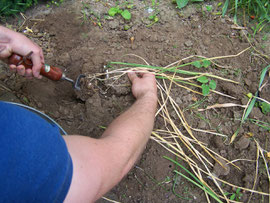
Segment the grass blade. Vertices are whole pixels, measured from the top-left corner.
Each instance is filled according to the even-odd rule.
[[[176,161],[166,156],[164,156],[162,157],[172,162],[183,169],[185,171],[191,176],[194,180],[191,179],[186,176],[180,172],[176,170],[173,171],[178,174],[179,175],[180,175],[192,183],[203,190],[216,200],[218,202],[222,203],[222,201],[207,187],[192,173],[187,169],[179,163]]]
[[[180,175],[195,185],[203,190],[207,193],[218,202],[221,203],[223,202],[217,197],[217,196],[212,193],[208,192],[210,191],[208,190],[204,187],[199,184],[186,176],[180,172],[176,170],[174,170],[174,172]]]
[[[235,0],[235,10],[234,19],[234,23],[237,24],[237,14],[238,4],[238,0]]]
[[[270,65],[269,65],[263,69],[261,74],[260,79],[259,88],[260,88],[262,84],[264,79],[267,72],[270,67]]]
[[[225,2],[223,7],[222,10],[222,15],[224,18],[226,11],[227,13],[227,11],[229,4],[229,0],[225,0],[227,1]]]

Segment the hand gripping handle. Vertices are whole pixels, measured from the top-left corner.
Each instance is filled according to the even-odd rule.
[[[33,64],[29,56],[33,53],[30,52],[26,57],[24,57],[20,55],[14,53],[8,58],[8,62],[10,65],[13,64],[17,66],[19,65],[23,65],[26,69],[28,68],[32,69],[33,65]],[[62,71],[60,68],[51,66],[45,64],[41,69],[40,72],[40,74],[50,79],[55,81],[59,81],[62,77]]]

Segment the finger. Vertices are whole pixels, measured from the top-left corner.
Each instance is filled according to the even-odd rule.
[[[40,51],[40,57],[42,65],[46,64],[45,63],[44,59],[44,55],[42,49]]]
[[[16,65],[13,64],[9,65],[9,67],[11,72],[16,72],[17,71],[16,68],[17,68]]]
[[[26,69],[25,74],[26,78],[32,78],[33,76],[32,70],[30,69]]]
[[[31,58],[33,63],[32,74],[33,72],[34,77],[41,78],[40,74],[41,66],[42,68],[42,63],[41,59],[40,54],[33,54]]]
[[[25,67],[23,65],[19,65],[17,68],[17,73],[22,76],[26,75],[25,74]]]
[[[135,82],[133,81],[138,78],[135,72],[131,71],[133,72],[128,72],[128,76],[131,82]]]
[[[143,78],[153,78],[151,79],[155,78],[155,73],[151,72],[144,72],[142,75]]]

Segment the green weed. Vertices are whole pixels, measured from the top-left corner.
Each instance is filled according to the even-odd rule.
[[[265,34],[262,38],[263,41],[266,41],[268,38],[269,37]]]
[[[189,175],[191,177],[189,177],[178,170],[174,170],[175,173],[181,176],[190,182],[195,186],[199,187],[201,189],[205,192],[209,194],[212,198],[216,200],[217,202],[222,203],[222,202],[214,192],[208,187],[204,184],[191,172],[179,163],[176,161],[166,156],[164,156],[162,157],[172,162],[179,167]]]
[[[159,4],[158,0],[151,0],[151,6],[145,6],[147,7],[146,11],[147,9],[147,13],[149,13],[148,20],[152,21],[150,22],[152,23],[147,24],[146,27],[151,27],[151,26],[159,21],[159,19],[158,15],[160,11],[158,7],[159,5]]]
[[[228,12],[234,12],[234,20],[236,24],[237,22],[237,17],[239,14],[244,12],[248,14],[248,15],[251,19],[255,19],[258,23],[256,27],[254,29],[254,34],[256,34],[256,32],[261,30],[266,27],[269,27],[270,19],[270,4],[269,0],[226,0],[223,6],[222,10],[222,14],[223,16]],[[228,9],[231,8],[231,10]]]
[[[19,12],[24,12],[25,10],[33,5],[37,4],[37,0],[17,0],[13,1],[7,0],[1,0],[0,3],[0,16],[6,16],[13,15]]]
[[[257,98],[259,93],[259,91],[258,90],[255,94],[255,97],[251,97],[249,101],[248,106],[245,110],[242,117],[240,125],[231,138],[230,143],[232,143],[235,139],[239,132],[241,127],[248,117],[256,103]],[[259,87],[259,88],[261,87],[267,72],[270,67],[270,65],[269,65],[263,69],[260,76]]]
[[[101,28],[102,28],[101,19],[100,15],[97,13],[93,11],[95,10],[91,9],[91,6],[83,2],[82,1],[83,9],[81,11],[83,15],[82,17],[83,19],[82,24],[87,23],[85,22],[91,21],[95,26],[97,25]]]
[[[266,114],[270,112],[270,104],[269,104],[265,102],[259,102],[259,106],[263,113],[264,114]]]
[[[249,119],[247,120],[262,128],[268,131],[270,131],[270,123],[264,122],[259,120],[253,119]]]
[[[191,64],[194,66],[198,68],[205,67],[206,68],[210,66],[211,65],[211,61],[207,60],[202,60],[204,61],[195,61]]]
[[[126,20],[130,20],[132,16],[128,9],[132,8],[133,6],[134,5],[127,2],[127,5],[126,3],[121,5],[117,5],[113,7],[110,8],[108,12],[109,16],[113,17],[118,14],[119,14]]]
[[[213,8],[212,5],[206,5],[206,10],[209,12],[211,12]]]
[[[243,194],[239,192],[242,190],[239,188],[238,187],[235,193],[227,193],[229,192],[224,193],[225,195],[229,197],[230,200],[240,201]]]
[[[204,99],[199,100],[196,102],[190,105],[183,110],[184,111],[188,110],[189,109],[195,109],[199,107],[201,105],[206,101],[206,97],[202,98]]]
[[[202,76],[198,78],[197,77],[197,81],[201,83],[202,84],[201,86],[203,95],[206,96],[210,93],[210,90],[215,90],[216,88],[216,82],[213,80],[209,80],[206,76]],[[198,68],[204,67],[205,68],[209,67],[211,65],[211,61],[207,60],[202,60],[204,61],[196,61],[192,63],[192,65]]]
[[[197,78],[197,81],[203,84],[201,85],[202,89],[202,92],[204,96],[206,96],[210,93],[210,89],[215,90],[216,88],[216,82],[213,80],[208,81],[210,80],[205,76],[199,76],[201,77]]]
[[[185,7],[185,5],[186,7],[188,3],[201,2],[205,1],[203,0],[172,0],[172,3],[176,3],[178,8],[181,9]]]
[[[38,2],[38,0],[12,0],[14,1],[8,0],[1,0],[0,3],[0,17],[10,16],[11,15],[15,15],[20,12],[24,12],[24,11],[32,6],[37,4]],[[59,6],[63,1],[64,0],[51,0],[48,5],[55,5]],[[40,1],[41,3],[41,0]]]
[[[60,6],[61,2],[62,4],[64,0],[52,0],[45,6],[49,7],[53,5],[58,6]]]

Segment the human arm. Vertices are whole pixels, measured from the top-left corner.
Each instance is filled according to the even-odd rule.
[[[20,55],[25,56],[31,52],[32,51],[33,52],[31,56],[30,57],[33,63],[33,68],[31,69],[25,69],[23,65],[20,65],[16,67],[15,65],[10,65],[10,69],[13,71],[17,71],[19,75],[25,75],[26,77],[30,77],[35,76],[33,77],[41,78],[40,74],[40,70],[44,63],[44,59],[42,49],[25,36],[22,34],[13,31],[9,29],[2,26],[0,26],[0,59],[5,59],[9,57],[12,53],[15,53]]]
[[[100,139],[93,139],[88,137],[78,136],[66,136],[65,139],[66,142],[73,161],[74,171],[70,190],[66,198],[66,202],[92,202],[96,200],[106,193],[124,177],[134,164],[145,147],[146,143],[150,137],[154,122],[155,114],[157,106],[157,89],[154,75],[147,73],[143,74],[141,78],[137,77],[135,73],[131,73],[129,76],[133,84],[131,88],[136,99],[135,103],[125,112],[113,121],[106,130]]]

